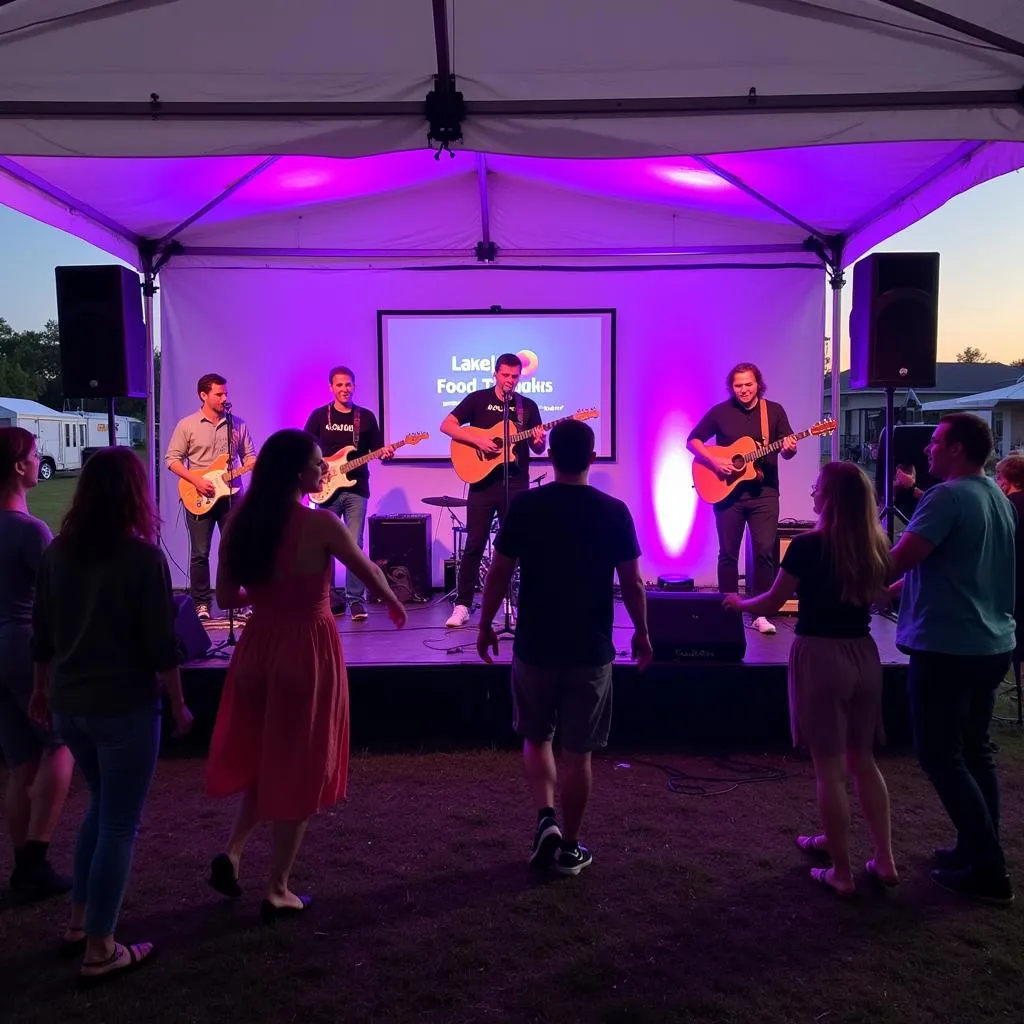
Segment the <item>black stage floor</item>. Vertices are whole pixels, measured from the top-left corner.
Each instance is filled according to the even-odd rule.
[[[495,665],[487,666],[475,651],[476,615],[460,630],[443,626],[452,606],[441,598],[431,604],[409,605],[409,622],[403,630],[394,630],[381,606],[369,605],[369,619],[356,623],[341,615],[337,620],[349,671],[354,748],[413,749],[514,743],[508,682],[511,639],[503,640]],[[742,662],[690,661],[655,665],[639,674],[627,655],[632,630],[623,605],[616,603],[616,659],[612,745],[633,747],[678,743],[787,745],[789,733],[786,676],[795,618],[778,616],[776,636],[763,636],[748,627],[746,653]],[[902,744],[909,737],[905,701],[906,658],[895,648],[895,623],[877,615],[871,625],[884,665],[886,729],[891,740]],[[183,671],[186,694],[197,716],[198,736],[208,735],[232,650],[228,647],[215,654],[187,664]],[[227,639],[226,623],[215,619],[207,630],[215,645]]]

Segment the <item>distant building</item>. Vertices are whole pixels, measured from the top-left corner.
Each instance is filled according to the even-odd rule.
[[[999,363],[968,363],[946,362],[937,364],[935,388],[898,389],[893,397],[897,422],[937,422],[941,414],[939,404],[948,403],[984,392],[994,391],[1014,385],[1024,372],[1021,368]],[[878,439],[884,426],[885,412],[885,393],[883,389],[849,390],[849,370],[840,374],[840,409],[839,428],[840,458],[862,462],[873,461]],[[831,374],[824,381],[824,414],[829,416],[831,408]]]
[[[948,412],[961,411],[970,412],[988,422],[992,430],[995,444],[995,457],[1000,458],[1012,452],[1019,452],[1024,446],[1024,374],[1011,385],[967,396],[939,399],[925,403],[923,410],[924,416],[930,419]],[[1020,372],[1022,368],[1013,368]]]

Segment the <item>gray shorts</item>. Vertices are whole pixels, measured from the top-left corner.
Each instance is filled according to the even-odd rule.
[[[513,656],[511,683],[513,706],[513,727],[518,735],[534,743],[549,742],[559,728],[562,748],[573,753],[587,753],[606,745],[610,730],[612,710],[612,665],[573,667],[553,667],[528,664]]]

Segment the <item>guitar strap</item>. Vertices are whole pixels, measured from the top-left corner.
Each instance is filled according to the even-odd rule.
[[[768,413],[766,400],[763,397],[759,399],[760,407],[760,413],[762,446],[766,446],[769,442]],[[762,482],[764,478],[764,470],[759,459],[756,470],[758,482]]]
[[[353,448],[358,448],[360,432],[360,407],[353,405]],[[326,408],[327,410],[327,420],[328,424],[333,424],[333,403],[329,403]]]

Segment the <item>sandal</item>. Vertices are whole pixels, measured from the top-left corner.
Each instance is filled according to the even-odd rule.
[[[865,865],[865,871],[872,881],[885,888],[893,888],[901,884],[898,875],[888,877],[881,874],[878,870],[876,861],[873,857]]]
[[[795,840],[796,844],[801,851],[814,855],[829,856],[826,837],[823,833],[812,835],[798,835]]]
[[[90,987],[108,980],[112,977],[118,977],[139,967],[152,955],[154,948],[151,943],[141,943],[128,946],[115,942],[114,950],[109,957],[98,961],[84,961],[78,978],[79,987]]]
[[[849,898],[855,895],[855,888],[844,889],[837,886],[829,878],[829,872],[834,870],[831,868],[811,868],[810,873],[811,879],[827,888],[841,898]]]

